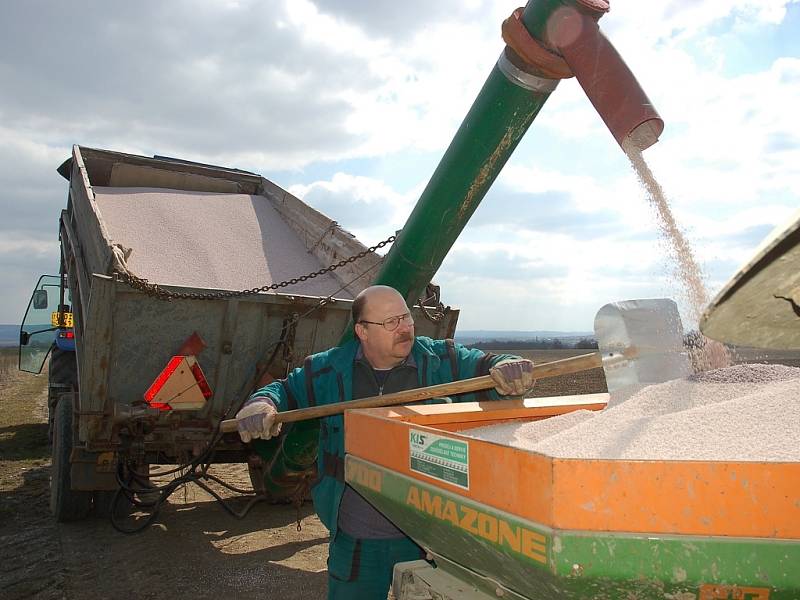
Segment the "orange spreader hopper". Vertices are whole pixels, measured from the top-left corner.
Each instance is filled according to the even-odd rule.
[[[347,411],[345,480],[426,550],[432,562],[401,563],[395,570],[395,595],[403,598],[403,585],[428,585],[437,589],[462,589],[461,597],[548,598],[797,599],[800,589],[800,463],[556,458],[501,443],[460,435],[462,431],[489,424],[542,419],[580,409],[603,410],[608,394],[482,403],[447,404]]]

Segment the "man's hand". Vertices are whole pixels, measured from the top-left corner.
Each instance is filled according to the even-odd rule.
[[[260,399],[248,404],[236,414],[237,425],[239,434],[243,442],[248,443],[253,438],[269,439],[278,435],[281,428],[281,423],[275,423],[275,418],[277,414],[277,410],[274,404],[268,399]]]
[[[522,395],[533,387],[535,381],[533,377],[533,369],[534,365],[532,361],[525,359],[507,359],[499,362],[490,369],[489,373],[496,385],[495,388],[499,394],[506,396],[510,395],[514,396],[518,396]]]

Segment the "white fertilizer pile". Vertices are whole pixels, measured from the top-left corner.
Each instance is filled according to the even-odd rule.
[[[131,250],[126,262],[131,272],[154,283],[192,287],[234,290],[255,288],[301,276],[323,267],[293,231],[264,197],[257,195],[213,193],[141,188],[112,188],[94,187],[96,201],[112,242]],[[327,274],[276,290],[281,293],[351,298],[332,275]]]
[[[800,461],[800,369],[778,365],[746,364],[706,372],[684,379],[675,380],[647,387],[627,399],[600,412],[582,410],[539,421],[489,426],[462,432],[466,435],[558,457],[609,459]]]

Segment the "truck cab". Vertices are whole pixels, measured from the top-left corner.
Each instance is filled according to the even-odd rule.
[[[73,316],[71,310],[71,295],[62,276],[41,275],[32,293],[20,330],[19,360],[18,364],[20,370],[36,374],[41,373],[44,363],[53,348],[65,352],[74,352],[75,346],[73,324]]]
[[[72,391],[78,382],[77,365],[75,355],[75,339],[73,317],[71,310],[71,295],[63,276],[49,275],[41,275],[33,291],[20,329],[18,366],[20,370],[35,374],[40,374],[49,356],[48,381],[48,436],[52,443],[55,411],[59,397],[63,394]]]

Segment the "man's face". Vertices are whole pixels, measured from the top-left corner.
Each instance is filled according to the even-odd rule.
[[[409,310],[402,296],[398,293],[390,291],[381,291],[370,296],[367,300],[364,311],[361,317],[362,323],[356,324],[357,334],[361,341],[363,350],[365,355],[374,368],[388,368],[398,364],[407,357],[411,350],[414,340],[414,327],[409,317],[402,319],[394,331],[389,331],[382,325],[374,323],[380,323],[389,318],[408,314]],[[363,323],[368,320],[373,323]]]

